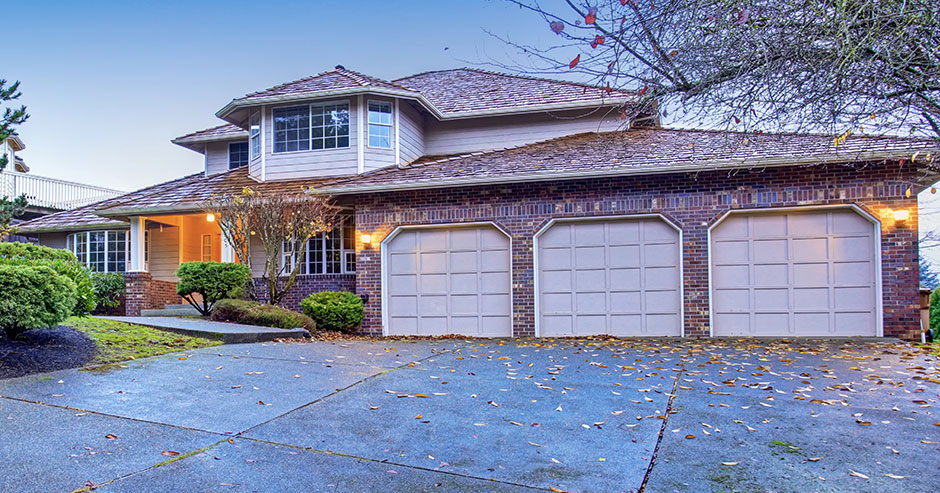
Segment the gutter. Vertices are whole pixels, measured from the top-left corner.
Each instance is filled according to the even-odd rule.
[[[14,234],[24,233],[27,234],[38,234],[56,232],[80,231],[94,229],[98,230],[103,229],[126,229],[130,225],[127,223],[120,224],[108,223],[92,223],[88,224],[74,225],[53,226],[33,228],[17,228],[17,230]]]
[[[380,192],[434,188],[517,183],[540,181],[571,180],[602,177],[665,174],[771,167],[801,166],[889,159],[909,159],[912,152],[925,149],[905,150],[877,151],[830,155],[821,157],[724,160],[704,162],[678,166],[674,165],[647,167],[623,167],[618,169],[554,171],[498,176],[458,178],[428,179],[413,182],[376,184],[374,185],[325,187],[308,193],[327,194],[347,194],[369,192]]]
[[[104,209],[93,212],[101,217],[126,216],[134,216],[164,213],[195,212],[201,212],[205,211],[200,206],[189,204],[188,205],[156,206],[139,208],[129,207],[123,207]]]

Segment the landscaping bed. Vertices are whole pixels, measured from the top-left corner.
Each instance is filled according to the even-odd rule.
[[[71,317],[56,328],[32,330],[23,334],[17,339],[0,339],[0,379],[10,378],[31,374],[94,365],[107,364],[173,352],[220,345],[219,341],[181,335],[147,327],[89,317]]]

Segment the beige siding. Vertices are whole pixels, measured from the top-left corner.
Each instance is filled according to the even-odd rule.
[[[262,176],[262,168],[261,164],[262,160],[257,158],[256,160],[249,162],[249,176],[261,182]]]
[[[432,122],[426,127],[424,137],[424,155],[444,155],[512,147],[578,133],[605,131],[612,131],[622,128],[626,122],[620,119],[616,111],[608,109],[599,109],[591,113],[586,110],[562,112],[548,114],[544,113],[439,122]]]
[[[260,277],[263,275],[265,258],[265,251],[262,243],[256,237],[252,237],[249,246],[249,258],[253,277]]]
[[[179,242],[180,228],[175,226],[165,226],[162,229],[158,226],[148,229],[150,237],[150,271],[153,278],[159,280],[175,282],[178,280],[175,273],[180,263],[179,250]]]
[[[274,144],[273,137],[273,107],[265,107],[265,121],[263,130],[265,134],[265,166],[264,177],[265,181],[295,179],[324,176],[334,176],[358,173],[357,135],[358,111],[355,97],[344,99],[331,99],[323,102],[342,101],[348,102],[350,111],[349,134],[350,144],[349,148],[302,151],[282,153],[273,153]],[[277,106],[278,108],[300,106],[308,103]]]
[[[38,235],[39,243],[40,245],[58,249],[66,249],[66,236],[70,233],[45,233]]]
[[[395,154],[394,143],[395,139],[394,104],[394,99],[371,96],[363,96],[363,102],[364,106],[363,113],[363,118],[364,170],[368,171],[389,166],[395,164]],[[392,146],[388,148],[369,147],[368,130],[368,101],[376,101],[387,102],[391,103],[393,108],[392,133],[391,138]]]
[[[211,142],[207,144],[206,153],[206,171],[208,175],[212,175],[225,172],[229,170],[229,144],[239,142],[236,139],[235,141]]]
[[[400,139],[400,156],[401,164],[406,164],[414,161],[425,154],[424,131],[424,119],[422,115],[415,107],[413,103],[402,100],[400,103],[399,127]]]

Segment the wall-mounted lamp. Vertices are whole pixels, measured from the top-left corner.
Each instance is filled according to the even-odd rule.
[[[370,245],[372,243],[372,239],[371,235],[366,233],[361,235],[361,239],[362,243],[366,245]]]
[[[210,213],[209,212],[206,216],[206,221],[212,223],[210,222],[215,222],[215,218],[214,214]]]
[[[905,209],[901,209],[893,211],[893,217],[896,222],[903,222],[909,219],[909,211]]]

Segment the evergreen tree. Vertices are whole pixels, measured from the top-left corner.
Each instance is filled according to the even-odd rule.
[[[933,290],[940,286],[940,275],[934,270],[930,261],[923,257],[920,257],[919,262],[919,266],[920,286]]]
[[[11,224],[14,218],[24,213],[28,204],[24,196],[12,198],[2,195],[0,199],[0,242],[12,231]],[[28,117],[25,106],[18,107],[8,106],[3,107],[3,112],[0,118],[0,144],[14,133],[15,126],[22,124]],[[19,81],[8,85],[7,80],[0,78],[0,104],[7,104],[16,100],[22,95],[19,91]],[[0,158],[0,172],[9,164],[9,157],[4,153]]]

